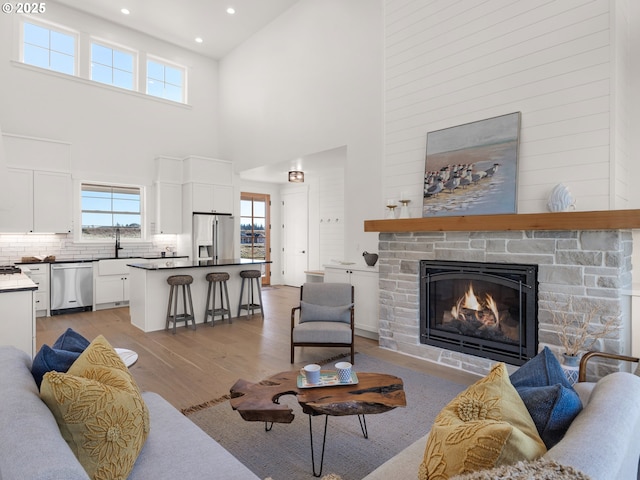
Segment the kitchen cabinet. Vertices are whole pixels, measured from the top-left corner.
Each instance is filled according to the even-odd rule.
[[[183,186],[184,195],[187,205],[191,206],[190,212],[232,213],[233,213],[233,187],[228,185],[219,185],[191,182]]]
[[[27,170],[7,168],[7,177],[3,187],[8,189],[6,197],[8,203],[0,209],[0,231],[4,232],[19,233],[31,232],[33,228],[33,174],[31,170]]]
[[[34,207],[33,212],[33,232],[68,233],[72,231],[72,184],[71,175],[66,173],[38,171],[33,171],[33,180]]]
[[[182,185],[173,183],[156,182],[156,227],[155,232],[161,234],[179,234],[182,230]]]
[[[183,159],[183,173],[182,180],[184,183],[197,182],[220,185],[232,185],[233,177],[233,163],[230,161],[204,157],[190,156]]]
[[[32,290],[26,290],[22,291],[0,292],[0,309],[3,313],[0,319],[0,345],[12,345],[26,352],[32,357],[35,355],[35,324],[34,301],[34,294]]]
[[[67,233],[71,231],[72,219],[72,191],[71,175],[66,173],[28,170],[24,169],[8,168],[6,185],[9,190],[9,202],[4,208],[0,209],[0,232],[23,233],[29,232],[42,233]]]
[[[379,300],[378,296],[379,286],[379,275],[376,267],[369,267],[333,265],[325,265],[324,283],[351,283],[354,287],[354,320],[356,332],[360,335],[376,339],[378,338],[379,312]]]
[[[121,306],[129,300],[128,274],[126,275],[114,275],[95,278],[95,302],[96,306],[106,304],[113,304],[110,306]]]
[[[50,316],[50,263],[39,263],[37,264],[24,264],[20,265],[24,272],[38,287],[34,294],[36,316]]]
[[[94,268],[94,310],[124,306],[128,305],[130,297],[129,292],[129,268],[126,264],[135,263],[144,263],[148,261],[141,258],[128,258],[126,259],[111,259],[99,260]]]

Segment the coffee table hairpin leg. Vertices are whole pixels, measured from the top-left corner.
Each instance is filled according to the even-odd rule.
[[[312,468],[314,477],[320,477],[322,473],[324,455],[325,451],[325,446],[327,429],[328,415],[325,415],[324,431],[323,436],[321,457],[319,466],[319,470],[316,474],[316,468],[314,456],[314,445],[313,438],[312,419],[312,415],[308,415],[309,419],[310,442],[311,446],[311,452]]]
[[[328,418],[328,415],[325,415],[325,420],[323,436],[321,456],[319,467],[319,470],[316,474],[316,467],[314,455],[313,428],[312,430],[312,415],[308,415],[309,419],[309,427],[310,435],[312,468],[314,477],[320,477],[322,473],[326,439]],[[358,414],[358,418],[361,430],[365,439],[368,439],[368,434],[365,415]],[[266,427],[266,421],[265,423],[265,429]]]

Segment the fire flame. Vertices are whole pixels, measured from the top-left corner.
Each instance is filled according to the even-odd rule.
[[[472,310],[479,311],[481,308],[480,304],[477,299],[473,290],[472,285],[469,285],[469,288],[465,294],[462,305],[463,308],[471,309]]]
[[[480,313],[487,308],[493,315],[493,321],[489,323],[495,323],[496,327],[499,323],[499,316],[497,304],[491,295],[487,294],[485,298],[484,305],[479,301],[474,292],[471,284],[470,284],[467,291],[464,296],[460,298],[452,308],[451,313],[452,317],[457,319],[460,315],[464,316],[461,309],[465,309],[475,311],[476,318],[486,317],[486,315]]]

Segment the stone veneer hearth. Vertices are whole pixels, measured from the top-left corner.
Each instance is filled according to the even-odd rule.
[[[492,360],[421,344],[419,340],[419,261],[423,259],[483,262],[539,264],[539,328],[538,332],[540,348],[546,345],[559,355],[562,350],[552,318],[571,295],[574,308],[591,308],[596,305],[604,315],[621,315],[622,328],[595,348],[616,353],[628,352],[630,325],[629,297],[624,293],[631,288],[631,258],[633,245],[631,230],[614,230],[594,231],[590,230],[528,231],[446,232],[379,233],[380,313],[379,342],[382,347],[474,373],[486,374],[492,364]],[[599,376],[618,366],[601,365],[595,374]]]

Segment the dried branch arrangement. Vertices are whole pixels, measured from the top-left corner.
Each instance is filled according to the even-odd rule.
[[[610,316],[602,318],[602,308],[597,306],[592,306],[585,313],[575,311],[573,307],[573,297],[569,297],[569,299],[564,305],[565,308],[561,311],[553,311],[552,316],[553,324],[559,328],[558,335],[566,355],[575,356],[582,351],[589,351],[599,339],[605,338],[611,333],[621,328],[620,321],[621,315]],[[601,319],[600,323],[593,323],[599,316]]]

